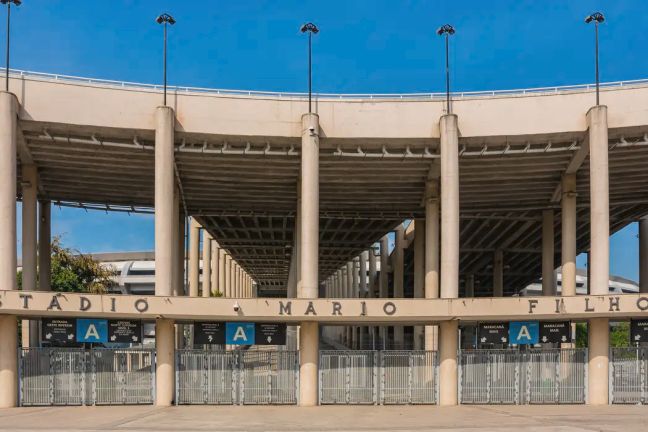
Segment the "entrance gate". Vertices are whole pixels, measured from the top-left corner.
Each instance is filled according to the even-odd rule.
[[[509,350],[487,350],[459,351],[459,385],[460,403],[465,404],[582,404],[586,402],[587,362],[587,349],[570,349],[538,350],[534,349],[522,352]]]
[[[20,348],[19,353],[19,400],[21,406],[55,405],[152,404],[154,399],[154,389],[155,357],[154,350],[146,349],[94,349],[90,350],[61,348]]]
[[[610,372],[610,402],[616,404],[646,404],[648,395],[648,348],[644,347],[639,348],[633,347],[623,347],[621,348],[612,348],[611,350],[609,374]]]
[[[320,351],[320,362],[319,383],[321,404],[435,404],[437,399],[437,359],[436,352],[428,351],[338,351]]]
[[[176,404],[297,404],[299,365],[298,351],[232,351],[178,350],[176,354]]]

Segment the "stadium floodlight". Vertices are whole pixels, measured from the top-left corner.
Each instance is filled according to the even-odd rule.
[[[598,32],[598,28],[599,24],[604,22],[605,18],[603,14],[599,12],[595,12],[585,18],[585,23],[589,23],[594,22],[595,24],[595,69],[596,91],[596,104],[598,107],[600,101],[599,96],[599,49]]]
[[[5,87],[6,91],[9,91],[9,71],[10,49],[10,26],[11,6],[12,2],[15,6],[20,6],[23,0],[0,0],[0,4],[7,5],[7,18],[6,41],[6,59],[5,82]]]
[[[441,36],[445,35],[445,49],[446,71],[446,92],[447,110],[447,114],[451,114],[450,93],[450,85],[449,62],[449,36],[456,34],[453,26],[449,24],[445,24],[437,29],[437,34]]]
[[[163,58],[163,84],[164,88],[163,93],[163,105],[166,106],[167,102],[167,25],[173,25],[177,22],[172,16],[167,13],[163,13],[156,18],[156,23],[164,25],[164,35]]]
[[[303,25],[300,29],[301,33],[305,33],[308,32],[308,112],[311,113],[312,111],[312,35],[319,32],[318,26],[310,22]]]

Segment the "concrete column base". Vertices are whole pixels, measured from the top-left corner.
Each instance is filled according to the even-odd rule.
[[[300,350],[300,374],[299,389],[300,395],[299,402],[300,406],[314,406],[318,405],[318,371],[319,349],[319,326],[317,322],[302,322],[300,328],[299,346]]]
[[[439,405],[444,406],[453,406],[458,404],[458,373],[457,362],[458,340],[458,321],[442,321],[439,326]]]
[[[588,404],[593,405],[608,405],[608,383],[609,377],[608,373],[609,363],[609,319],[605,318],[595,318],[589,320],[588,333]]]
[[[156,393],[155,402],[156,406],[171,406],[174,400],[175,393],[174,389],[175,377],[175,336],[174,321],[166,319],[156,319]]]
[[[0,315],[0,408],[9,408],[17,406],[18,400],[18,373],[17,350],[18,345],[17,326],[17,320],[15,316],[10,316]]]

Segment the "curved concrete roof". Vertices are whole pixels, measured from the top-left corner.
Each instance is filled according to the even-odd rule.
[[[576,87],[456,94],[452,110],[458,115],[460,132],[461,272],[475,273],[481,290],[488,290],[493,249],[504,248],[507,267],[505,283],[509,292],[524,286],[539,275],[541,227],[539,209],[554,208],[556,227],[560,226],[560,177],[566,172],[578,173],[578,250],[588,249],[589,183],[586,113],[595,100],[592,87]],[[291,254],[299,172],[300,120],[308,105],[304,95],[181,89],[171,91],[170,102],[177,112],[176,157],[177,175],[188,212],[197,216],[250,274],[269,284],[285,284]],[[329,95],[316,98],[315,108],[320,117],[322,133],[320,159],[321,248],[320,261],[322,279],[406,218],[421,217],[426,180],[438,176],[438,120],[445,106],[441,95]],[[41,196],[69,203],[149,208],[153,205],[153,109],[162,102],[159,87],[15,72],[9,86],[20,100],[21,160],[33,160],[39,168]],[[612,233],[648,212],[648,81],[604,84],[601,97],[609,112],[610,205]],[[559,259],[560,231],[556,229],[556,263]]]

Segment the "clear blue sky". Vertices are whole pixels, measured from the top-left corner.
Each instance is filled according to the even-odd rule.
[[[648,78],[648,33],[640,17],[648,17],[648,0],[503,0],[425,1],[403,0],[320,0],[176,1],[164,0],[27,0],[12,12],[12,68],[151,83],[161,82],[161,28],[153,21],[158,14],[167,10],[178,21],[169,34],[169,83],[182,85],[245,89],[297,91],[306,90],[306,38],[297,31],[302,23],[313,20],[321,29],[314,42],[314,89],[323,92],[410,92],[441,91],[444,87],[444,45],[434,31],[441,23],[452,23],[458,30],[451,43],[452,81],[454,90],[481,90],[585,83],[593,81],[593,28],[583,23],[584,16],[598,9],[608,17],[601,29],[601,80],[606,81]],[[106,215],[63,209],[54,211],[54,233],[65,233],[66,244],[87,251],[152,249],[153,229],[150,216]],[[612,272],[637,279],[636,227],[632,226],[612,239]],[[4,32],[4,7],[0,15],[0,32]]]

